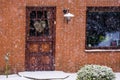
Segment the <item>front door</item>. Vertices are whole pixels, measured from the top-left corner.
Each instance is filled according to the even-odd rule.
[[[54,63],[55,59],[54,61],[55,45],[55,23],[56,15],[55,17],[56,8],[54,7],[26,7],[26,46],[25,63],[25,67],[28,72],[28,70],[30,71],[47,70],[54,70]]]

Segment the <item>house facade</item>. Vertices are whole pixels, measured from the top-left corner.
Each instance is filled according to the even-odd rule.
[[[8,52],[9,54],[9,64],[10,72],[15,73],[21,71],[25,71],[52,70],[61,70],[67,72],[74,72],[78,71],[81,67],[87,64],[96,64],[103,65],[111,67],[114,71],[120,71],[120,50],[119,46],[115,46],[114,48],[115,42],[111,42],[113,47],[107,48],[102,47],[102,49],[98,47],[96,49],[96,44],[87,42],[87,19],[87,15],[88,11],[92,11],[93,12],[97,11],[98,12],[102,10],[104,13],[106,10],[109,12],[120,12],[120,0],[0,0],[0,54],[0,72],[3,73],[5,69],[5,61],[4,57]],[[70,21],[66,22],[66,18],[64,16],[64,10],[70,10],[68,11],[74,15],[74,16]],[[119,30],[120,29],[115,29],[115,31],[117,30],[116,34],[113,35],[116,35]],[[100,40],[104,39],[100,35]],[[99,9],[95,8],[93,7],[100,7]],[[117,17],[118,16],[120,14],[116,13]],[[91,48],[92,45],[95,48]],[[104,37],[105,34],[101,35]],[[107,7],[108,8],[103,8],[103,7]],[[111,38],[115,38],[117,37],[113,37]],[[92,12],[91,15],[93,15]],[[119,23],[118,24],[120,27]]]

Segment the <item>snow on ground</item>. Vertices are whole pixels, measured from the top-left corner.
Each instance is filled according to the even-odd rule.
[[[8,75],[8,77],[7,79],[5,75],[0,75],[0,80],[31,80],[23,77],[21,77],[16,74],[11,74],[13,75]]]
[[[28,78],[22,77],[20,75],[17,75],[17,74],[8,75],[8,78],[7,79],[5,75],[0,75],[0,80],[33,80],[33,79],[28,79]],[[63,76],[63,77],[65,77],[65,75],[69,75],[69,77],[67,77],[66,79],[50,79],[50,80],[76,80],[77,74],[76,73],[63,73],[61,76],[61,77]],[[115,73],[116,76],[116,80],[120,80],[120,73]],[[52,73],[52,75],[56,75],[56,77],[59,72],[56,74],[56,72],[53,73],[52,72],[48,72],[50,75],[47,76],[47,77],[50,77]],[[32,76],[36,76],[36,74],[38,74],[38,72],[34,72],[34,74],[31,72],[31,74]],[[22,76],[27,75],[27,74],[24,73]],[[43,75],[41,75],[42,78],[44,74]],[[65,74],[64,76],[63,74]],[[29,74],[30,75],[30,74]],[[39,75],[40,76],[40,75]]]
[[[62,71],[27,71],[23,72],[19,72],[18,74],[21,76],[30,78],[39,79],[37,80],[41,79],[45,79],[43,80],[50,79],[63,79],[69,77],[70,74],[68,74]]]
[[[116,77],[116,80],[120,80],[120,73],[116,72],[118,73],[115,73]]]
[[[76,80],[77,74],[75,73],[70,73],[68,74],[72,74],[67,78],[63,80]],[[120,80],[120,73],[115,73],[116,77],[116,80]]]

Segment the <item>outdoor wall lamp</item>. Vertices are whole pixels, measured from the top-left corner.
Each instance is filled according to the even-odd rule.
[[[68,23],[71,19],[71,18],[75,16],[73,14],[69,12],[69,9],[63,9],[64,17],[65,21],[66,19],[67,25]]]

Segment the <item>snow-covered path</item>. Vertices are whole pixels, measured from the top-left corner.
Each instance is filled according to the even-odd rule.
[[[43,75],[47,75],[47,76],[45,76],[46,79],[47,77],[50,78],[51,77],[51,75],[55,75],[53,77],[57,78],[57,77],[60,78],[60,77],[62,78],[65,77],[69,75],[70,76],[64,79],[50,79],[50,80],[76,80],[76,77],[77,76],[76,73],[64,73],[64,72],[59,72],[57,71],[57,72],[47,72],[47,71],[45,73],[47,73],[47,74],[42,74],[41,76],[40,71],[39,74],[38,74],[38,71],[37,72],[34,72],[34,75],[33,72],[30,72],[29,74],[25,72],[22,72],[21,74],[18,75],[17,74],[13,74],[8,76],[8,78],[7,79],[5,75],[0,75],[0,80],[33,80],[33,79],[28,79],[28,78],[23,77],[25,75],[26,76],[28,75],[28,76],[34,76],[35,77],[36,75],[39,75],[39,78],[43,77]],[[116,80],[120,80],[120,73],[115,73],[116,76]],[[62,75],[61,73],[63,73]],[[60,76],[59,73],[60,73]],[[23,74],[23,73],[25,73]],[[49,73],[49,74],[48,74]]]

